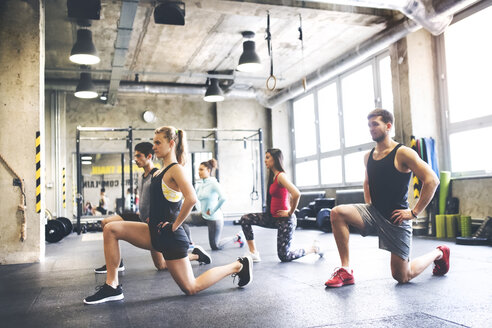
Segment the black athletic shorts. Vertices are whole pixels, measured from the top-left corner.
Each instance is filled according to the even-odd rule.
[[[184,258],[188,256],[188,250],[190,242],[186,233],[181,225],[176,231],[172,231],[172,223],[165,225],[162,229],[158,229],[157,234],[157,243],[160,245],[153,245],[153,247],[159,250],[163,255],[166,260],[173,260],[180,259]]]
[[[125,221],[131,221],[138,222],[142,222],[139,215],[133,212],[127,211],[125,211],[120,215],[123,219]]]

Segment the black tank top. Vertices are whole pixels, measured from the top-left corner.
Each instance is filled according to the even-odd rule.
[[[172,163],[164,169],[161,173],[151,179],[150,192],[150,201],[149,226],[151,236],[151,240],[154,248],[158,249],[162,248],[158,245],[159,239],[157,233],[158,228],[157,225],[162,222],[174,223],[180,211],[182,203],[182,199],[177,202],[169,202],[164,196],[162,188],[162,179],[165,174],[170,168],[179,163]]]
[[[395,168],[394,162],[397,151],[403,144],[398,144],[387,156],[380,160],[374,160],[373,155],[375,148],[373,148],[369,156],[367,164],[367,170],[370,194],[372,203],[376,208],[386,219],[390,220],[392,211],[399,209],[404,209],[408,208],[407,198],[409,181],[412,173],[402,173]]]

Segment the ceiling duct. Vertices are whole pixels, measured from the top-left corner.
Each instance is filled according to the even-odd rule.
[[[118,93],[137,94],[143,93],[148,94],[179,95],[191,95],[202,96],[206,93],[207,85],[182,84],[176,83],[161,83],[121,81],[118,89]],[[79,82],[78,80],[64,79],[46,79],[45,84],[45,90],[57,90],[59,91],[74,92]],[[246,90],[229,88],[230,89],[224,91],[224,92],[228,99],[256,99],[256,95],[254,89],[250,88]],[[110,81],[104,80],[102,81],[92,81],[96,91],[101,93],[107,90],[107,86]]]
[[[101,4],[101,0],[67,0],[68,17],[73,18],[80,19],[84,19],[99,20],[100,18]]]
[[[478,1],[476,0],[447,0],[443,1],[427,0],[309,0],[307,1],[353,6],[395,10],[399,11],[434,35],[438,35],[442,33],[451,22],[453,18],[454,13]]]
[[[165,2],[158,5],[157,6],[154,11],[154,22],[157,24],[178,25],[185,26],[185,3],[178,1],[171,1],[169,2]]]

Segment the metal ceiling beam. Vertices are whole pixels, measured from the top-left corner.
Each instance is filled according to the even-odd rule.
[[[265,76],[253,76],[241,73],[236,71],[232,74],[211,74],[199,72],[186,71],[184,72],[161,72],[139,71],[125,70],[123,75],[130,75],[139,74],[141,78],[147,76],[165,76],[174,77],[197,78],[202,78],[205,80],[208,78],[214,78],[228,80],[243,81],[260,80],[264,81],[269,77]],[[94,74],[111,74],[112,70],[93,69],[89,68],[86,69],[82,68],[45,68],[45,73],[80,73],[84,72]],[[278,77],[277,80],[282,81],[286,79]]]
[[[238,2],[251,3],[263,5],[280,6],[297,8],[323,10],[337,12],[384,17],[392,17],[395,12],[386,8],[387,9],[379,8],[372,8],[361,6],[346,5],[334,3],[329,3],[330,1],[288,0],[228,0],[226,1]]]
[[[125,73],[124,67],[131,37],[134,22],[138,6],[139,0],[123,0],[121,10],[118,26],[111,72],[108,94],[108,102],[113,105],[116,103],[117,94],[122,77]]]

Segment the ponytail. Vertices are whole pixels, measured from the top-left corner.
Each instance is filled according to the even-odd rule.
[[[186,163],[187,148],[186,137],[186,136],[184,131],[180,129],[177,129],[176,147],[175,149],[176,153],[176,157],[178,161],[178,163],[182,165],[183,167]]]
[[[171,141],[171,140],[175,141],[175,152],[176,158],[179,164],[183,166],[186,164],[187,148],[186,136],[184,131],[180,129],[177,129],[171,126],[163,126],[155,130],[155,134],[162,133],[167,140]]]
[[[212,158],[211,160],[205,161],[199,164],[204,166],[210,171],[210,175],[213,176],[215,173],[216,168],[217,170],[217,162],[216,160]]]

